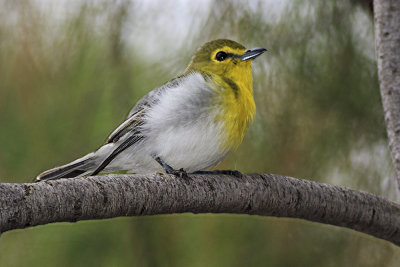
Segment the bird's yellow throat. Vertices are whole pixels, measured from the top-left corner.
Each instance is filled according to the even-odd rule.
[[[236,149],[242,141],[246,130],[255,115],[255,105],[253,97],[251,60],[242,60],[241,55],[245,55],[246,48],[239,44],[224,40],[220,40],[217,44],[213,43],[209,43],[200,48],[193,58],[191,63],[188,68],[187,72],[193,71],[202,73],[206,77],[210,77],[210,87],[215,89],[219,97],[216,104],[222,112],[215,119],[224,123],[224,131],[221,136],[221,149]],[[217,56],[223,51],[223,59]],[[220,43],[227,43],[221,46]]]
[[[243,139],[247,128],[252,121],[256,110],[255,104],[253,96],[252,83],[251,62],[240,62],[241,65],[227,72],[225,76],[214,76],[214,81],[219,87],[224,89],[218,91],[221,97],[220,100],[221,114],[215,119],[222,121],[225,129],[222,144],[223,148],[235,149],[239,146]]]

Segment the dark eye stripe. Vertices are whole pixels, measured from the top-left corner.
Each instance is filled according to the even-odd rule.
[[[239,57],[238,55],[231,53],[227,53],[223,51],[220,51],[216,54],[215,59],[218,61],[223,61],[230,57],[234,58]]]

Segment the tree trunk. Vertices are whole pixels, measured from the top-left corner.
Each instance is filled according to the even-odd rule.
[[[260,174],[244,175],[240,178],[224,175],[191,175],[188,179],[178,178],[172,175],[156,174],[154,175],[107,175],[83,178],[65,179],[35,183],[23,184],[0,183],[0,232],[55,222],[62,222],[116,217],[180,213],[188,212],[197,213],[228,213],[297,218],[345,227],[378,237],[400,246],[400,205],[367,193],[310,181],[270,174]]]
[[[378,69],[381,93],[385,117],[386,126],[388,134],[393,163],[396,171],[398,184],[400,190],[400,0],[374,0],[375,24],[376,48],[377,53]]]

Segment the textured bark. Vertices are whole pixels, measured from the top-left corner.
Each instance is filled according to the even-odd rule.
[[[388,134],[393,163],[396,171],[398,184],[400,189],[400,0],[374,0],[375,24],[376,48],[377,53],[378,69],[381,93],[385,117],[386,126]]]
[[[189,179],[178,178],[172,175],[155,174],[153,175],[110,175],[71,179],[63,179],[36,183],[22,184],[0,183],[0,231],[4,232],[8,230],[56,222],[60,222],[108,218],[120,216],[135,216],[191,212],[196,213],[229,213],[298,218],[350,228],[400,245],[400,205],[367,193],[310,181],[270,174],[259,174],[245,175],[241,178],[224,175],[191,175]]]

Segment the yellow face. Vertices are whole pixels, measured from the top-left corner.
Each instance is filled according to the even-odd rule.
[[[211,53],[210,63],[205,66],[205,70],[214,74],[228,78],[234,81],[246,80],[251,79],[251,61],[242,61],[241,56],[245,53],[246,49],[235,49],[224,45],[224,47],[217,49]]]
[[[189,64],[188,70],[195,70],[229,78],[235,80],[240,77],[238,75],[246,73],[247,75],[251,75],[251,60],[244,61],[240,58],[246,53],[246,48],[243,46],[233,41],[227,40],[216,40],[205,44],[195,54],[190,65]]]
[[[220,39],[205,43],[195,54],[186,72],[192,71],[196,71],[221,77],[221,78],[228,79],[240,85],[248,86],[252,79],[251,68],[251,61],[255,58],[263,53],[266,50],[262,48],[251,49],[247,50],[245,47],[238,43],[230,40]]]
[[[242,141],[246,128],[252,120],[255,112],[255,105],[252,93],[252,84],[251,61],[266,50],[262,48],[248,49],[236,42],[229,40],[220,39],[206,43],[196,52],[186,72],[199,72],[211,78],[211,87],[218,90],[218,108],[222,111],[215,119],[224,122],[225,132],[222,144],[223,149],[237,147]]]

